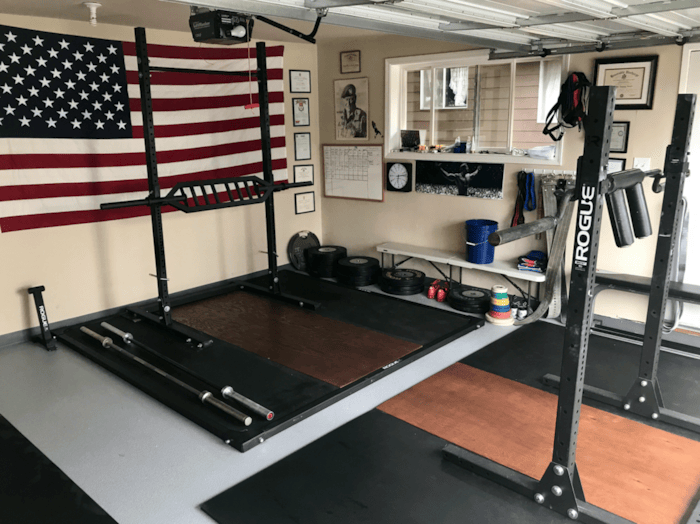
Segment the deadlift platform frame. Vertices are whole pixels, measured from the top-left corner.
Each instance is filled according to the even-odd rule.
[[[630,524],[628,520],[586,502],[576,462],[576,448],[583,394],[588,344],[593,317],[593,295],[603,208],[603,200],[615,99],[615,87],[591,87],[589,112],[585,122],[585,142],[583,156],[579,159],[575,197],[578,203],[568,310],[561,368],[562,378],[559,393],[552,460],[541,479],[537,480],[453,444],[447,445],[443,450],[444,458],[521,494],[561,514],[588,524]],[[671,144],[667,147],[666,168],[667,181],[680,185],[687,171],[687,157],[695,105],[695,95],[679,95],[677,105]],[[653,321],[653,329],[659,329],[663,316],[658,309],[650,309],[647,321]],[[668,290],[668,273],[661,275],[654,272],[658,278],[666,278],[665,285],[659,280],[659,288],[651,291],[666,298]],[[655,379],[656,359],[650,359],[644,371],[650,380]],[[648,351],[654,349],[652,335],[646,335],[644,348]],[[655,352],[658,358],[658,335]]]

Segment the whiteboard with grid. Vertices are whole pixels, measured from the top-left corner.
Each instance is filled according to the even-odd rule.
[[[381,145],[323,145],[323,161],[325,196],[378,201],[383,201],[384,176],[383,149]]]

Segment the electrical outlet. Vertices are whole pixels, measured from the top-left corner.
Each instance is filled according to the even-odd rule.
[[[642,169],[640,170],[647,171],[651,169],[650,164],[650,158],[634,158],[633,164],[633,168]]]

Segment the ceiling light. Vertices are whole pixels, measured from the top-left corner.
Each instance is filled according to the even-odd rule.
[[[97,26],[97,12],[96,14],[97,8],[102,7],[102,4],[98,3],[91,2],[87,2],[83,4],[89,11],[89,21],[92,26]]]

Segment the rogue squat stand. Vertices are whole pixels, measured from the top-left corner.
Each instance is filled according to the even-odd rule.
[[[589,336],[593,315],[593,291],[603,208],[603,195],[624,189],[640,183],[647,174],[637,170],[619,173],[609,177],[606,172],[615,97],[615,87],[591,87],[589,113],[585,120],[585,142],[583,156],[579,158],[574,199],[578,201],[568,311],[561,367],[562,380],[559,394],[552,461],[539,481],[453,444],[448,444],[443,450],[443,456],[448,460],[530,498],[561,514],[588,524],[630,524],[627,520],[586,502],[576,462],[576,449]],[[679,95],[672,144],[668,149],[667,161],[681,169],[685,162],[696,95]]]
[[[644,417],[658,420],[700,433],[700,419],[664,407],[657,374],[665,310],[669,294],[671,272],[674,258],[672,251],[678,241],[682,218],[681,203],[685,179],[688,174],[687,158],[694,116],[695,100],[688,95],[679,95],[673,129],[672,142],[667,148],[663,174],[656,175],[653,187],[654,192],[664,192],[653,271],[650,283],[649,297],[638,376],[625,395],[590,386],[584,386],[584,396]],[[623,226],[620,232],[615,231],[617,246],[630,245],[629,226]],[[556,375],[548,374],[543,377],[543,383],[559,388],[560,380]],[[594,295],[605,289],[615,289],[614,285],[606,286],[598,285],[594,291]],[[665,185],[660,183],[661,176],[665,177]],[[637,226],[632,215],[636,234]]]
[[[261,203],[265,202],[269,286],[265,288],[247,283],[239,287],[268,294],[277,299],[315,310],[318,304],[304,299],[286,294],[281,291],[278,277],[273,193],[280,190],[311,185],[312,182],[275,184],[272,171],[270,125],[267,78],[266,51],[264,42],[257,42],[256,47],[257,68],[254,73],[187,69],[150,66],[144,28],[135,28],[135,35],[145,146],[149,194],[146,199],[102,204],[101,209],[113,209],[145,205],[150,207],[156,266],[156,274],[158,290],[158,316],[140,308],[133,307],[127,308],[131,313],[147,320],[163,325],[180,334],[199,348],[210,345],[213,340],[202,337],[202,333],[172,321],[167,281],[161,207],[168,205],[187,213]],[[254,75],[257,79],[260,120],[262,160],[264,179],[254,176],[245,176],[177,183],[166,196],[161,197],[157,169],[156,149],[151,90],[151,72],[166,72],[244,76]]]

